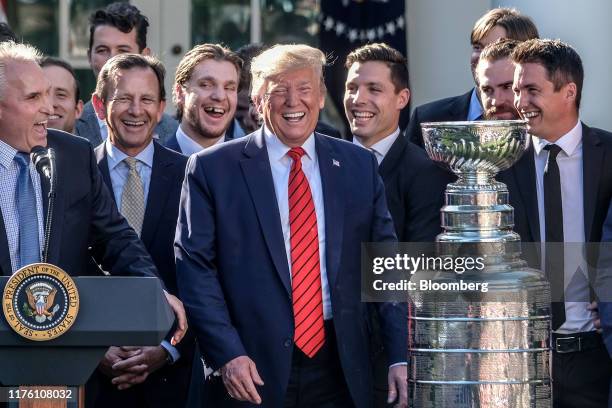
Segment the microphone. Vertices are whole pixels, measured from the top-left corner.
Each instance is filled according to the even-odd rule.
[[[36,170],[50,180],[52,180],[53,173],[53,169],[55,164],[54,161],[55,159],[53,149],[47,149],[41,146],[36,146],[31,149],[30,157],[32,161],[36,168]]]

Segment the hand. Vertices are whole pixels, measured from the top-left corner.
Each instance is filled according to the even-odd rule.
[[[389,368],[388,379],[388,383],[389,389],[387,403],[390,404],[396,401],[398,402],[393,407],[400,408],[407,408],[408,404],[407,366],[406,364],[401,364]],[[399,397],[397,396],[399,391]]]
[[[164,293],[169,304],[173,310],[175,314],[178,321],[177,329],[176,329],[170,342],[172,346],[176,346],[180,342],[184,336],[186,332],[188,327],[186,315],[185,310],[181,301],[175,296],[170,294],[164,290]]]
[[[125,346],[120,349],[125,352],[132,352],[140,349],[139,353],[131,357],[115,363],[112,367],[113,371],[120,373],[113,378],[112,383],[118,386],[119,391],[125,389],[137,384],[144,382],[149,375],[166,364],[166,357],[167,353],[164,348],[160,346],[138,347],[127,347]]]
[[[261,404],[262,400],[257,391],[255,385],[263,386],[264,384],[257,371],[255,363],[248,356],[239,356],[225,364],[221,369],[221,373],[224,384],[228,392],[231,397],[240,401],[248,401],[255,404]]]
[[[119,347],[111,346],[106,352],[104,357],[99,364],[100,370],[106,375],[110,377],[115,377],[121,373],[112,369],[113,365],[123,360],[136,356],[141,352],[140,349],[134,349],[126,351]]]
[[[592,312],[593,320],[594,325],[598,333],[602,334],[601,322],[600,315],[599,317],[598,310],[598,305],[596,301],[592,301],[586,308]]]

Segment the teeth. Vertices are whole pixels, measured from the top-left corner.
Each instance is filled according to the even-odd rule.
[[[53,120],[58,119],[61,117],[58,115],[50,115],[48,118],[48,120]]]
[[[297,119],[302,117],[306,114],[303,112],[296,112],[294,113],[286,113],[282,115],[284,118],[289,119]]]
[[[524,112],[522,113],[525,118],[532,118],[537,116],[538,114],[538,112]]]
[[[223,108],[217,107],[205,107],[205,109],[203,109],[207,112],[211,112],[213,113],[224,114],[225,112],[225,110]]]
[[[46,126],[47,124],[47,120],[43,121],[42,121],[35,123],[35,125],[39,125]]]
[[[359,112],[353,111],[353,115],[358,118],[364,118],[362,119],[371,118],[375,115],[373,113],[369,112]]]
[[[123,123],[128,126],[139,126],[144,125],[145,122],[143,121],[130,121],[124,120]]]

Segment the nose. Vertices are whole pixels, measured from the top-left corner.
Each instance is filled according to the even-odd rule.
[[[522,109],[527,107],[529,102],[527,94],[519,91],[514,93],[514,106],[520,113],[521,109]]]
[[[215,101],[221,101],[225,99],[226,93],[226,91],[222,85],[220,85],[214,87],[210,95],[211,99]]]
[[[366,92],[365,91],[361,89],[356,89],[358,90],[355,90],[353,98],[353,103],[357,105],[357,104],[361,104],[365,103],[365,96]]]
[[[131,115],[135,116],[139,116],[142,112],[143,111],[143,107],[141,102],[139,99],[135,99],[130,102],[130,103],[128,111]]]
[[[47,93],[43,95],[43,99],[41,108],[41,112],[48,116],[53,114],[54,109],[54,105],[51,96]]]
[[[290,106],[295,106],[297,105],[299,100],[298,91],[292,88],[288,88],[285,101],[285,105]]]

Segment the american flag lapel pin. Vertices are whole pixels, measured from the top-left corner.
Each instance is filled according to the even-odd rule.
[[[334,159],[332,159],[332,165],[335,166],[340,167],[340,162],[338,160]]]

